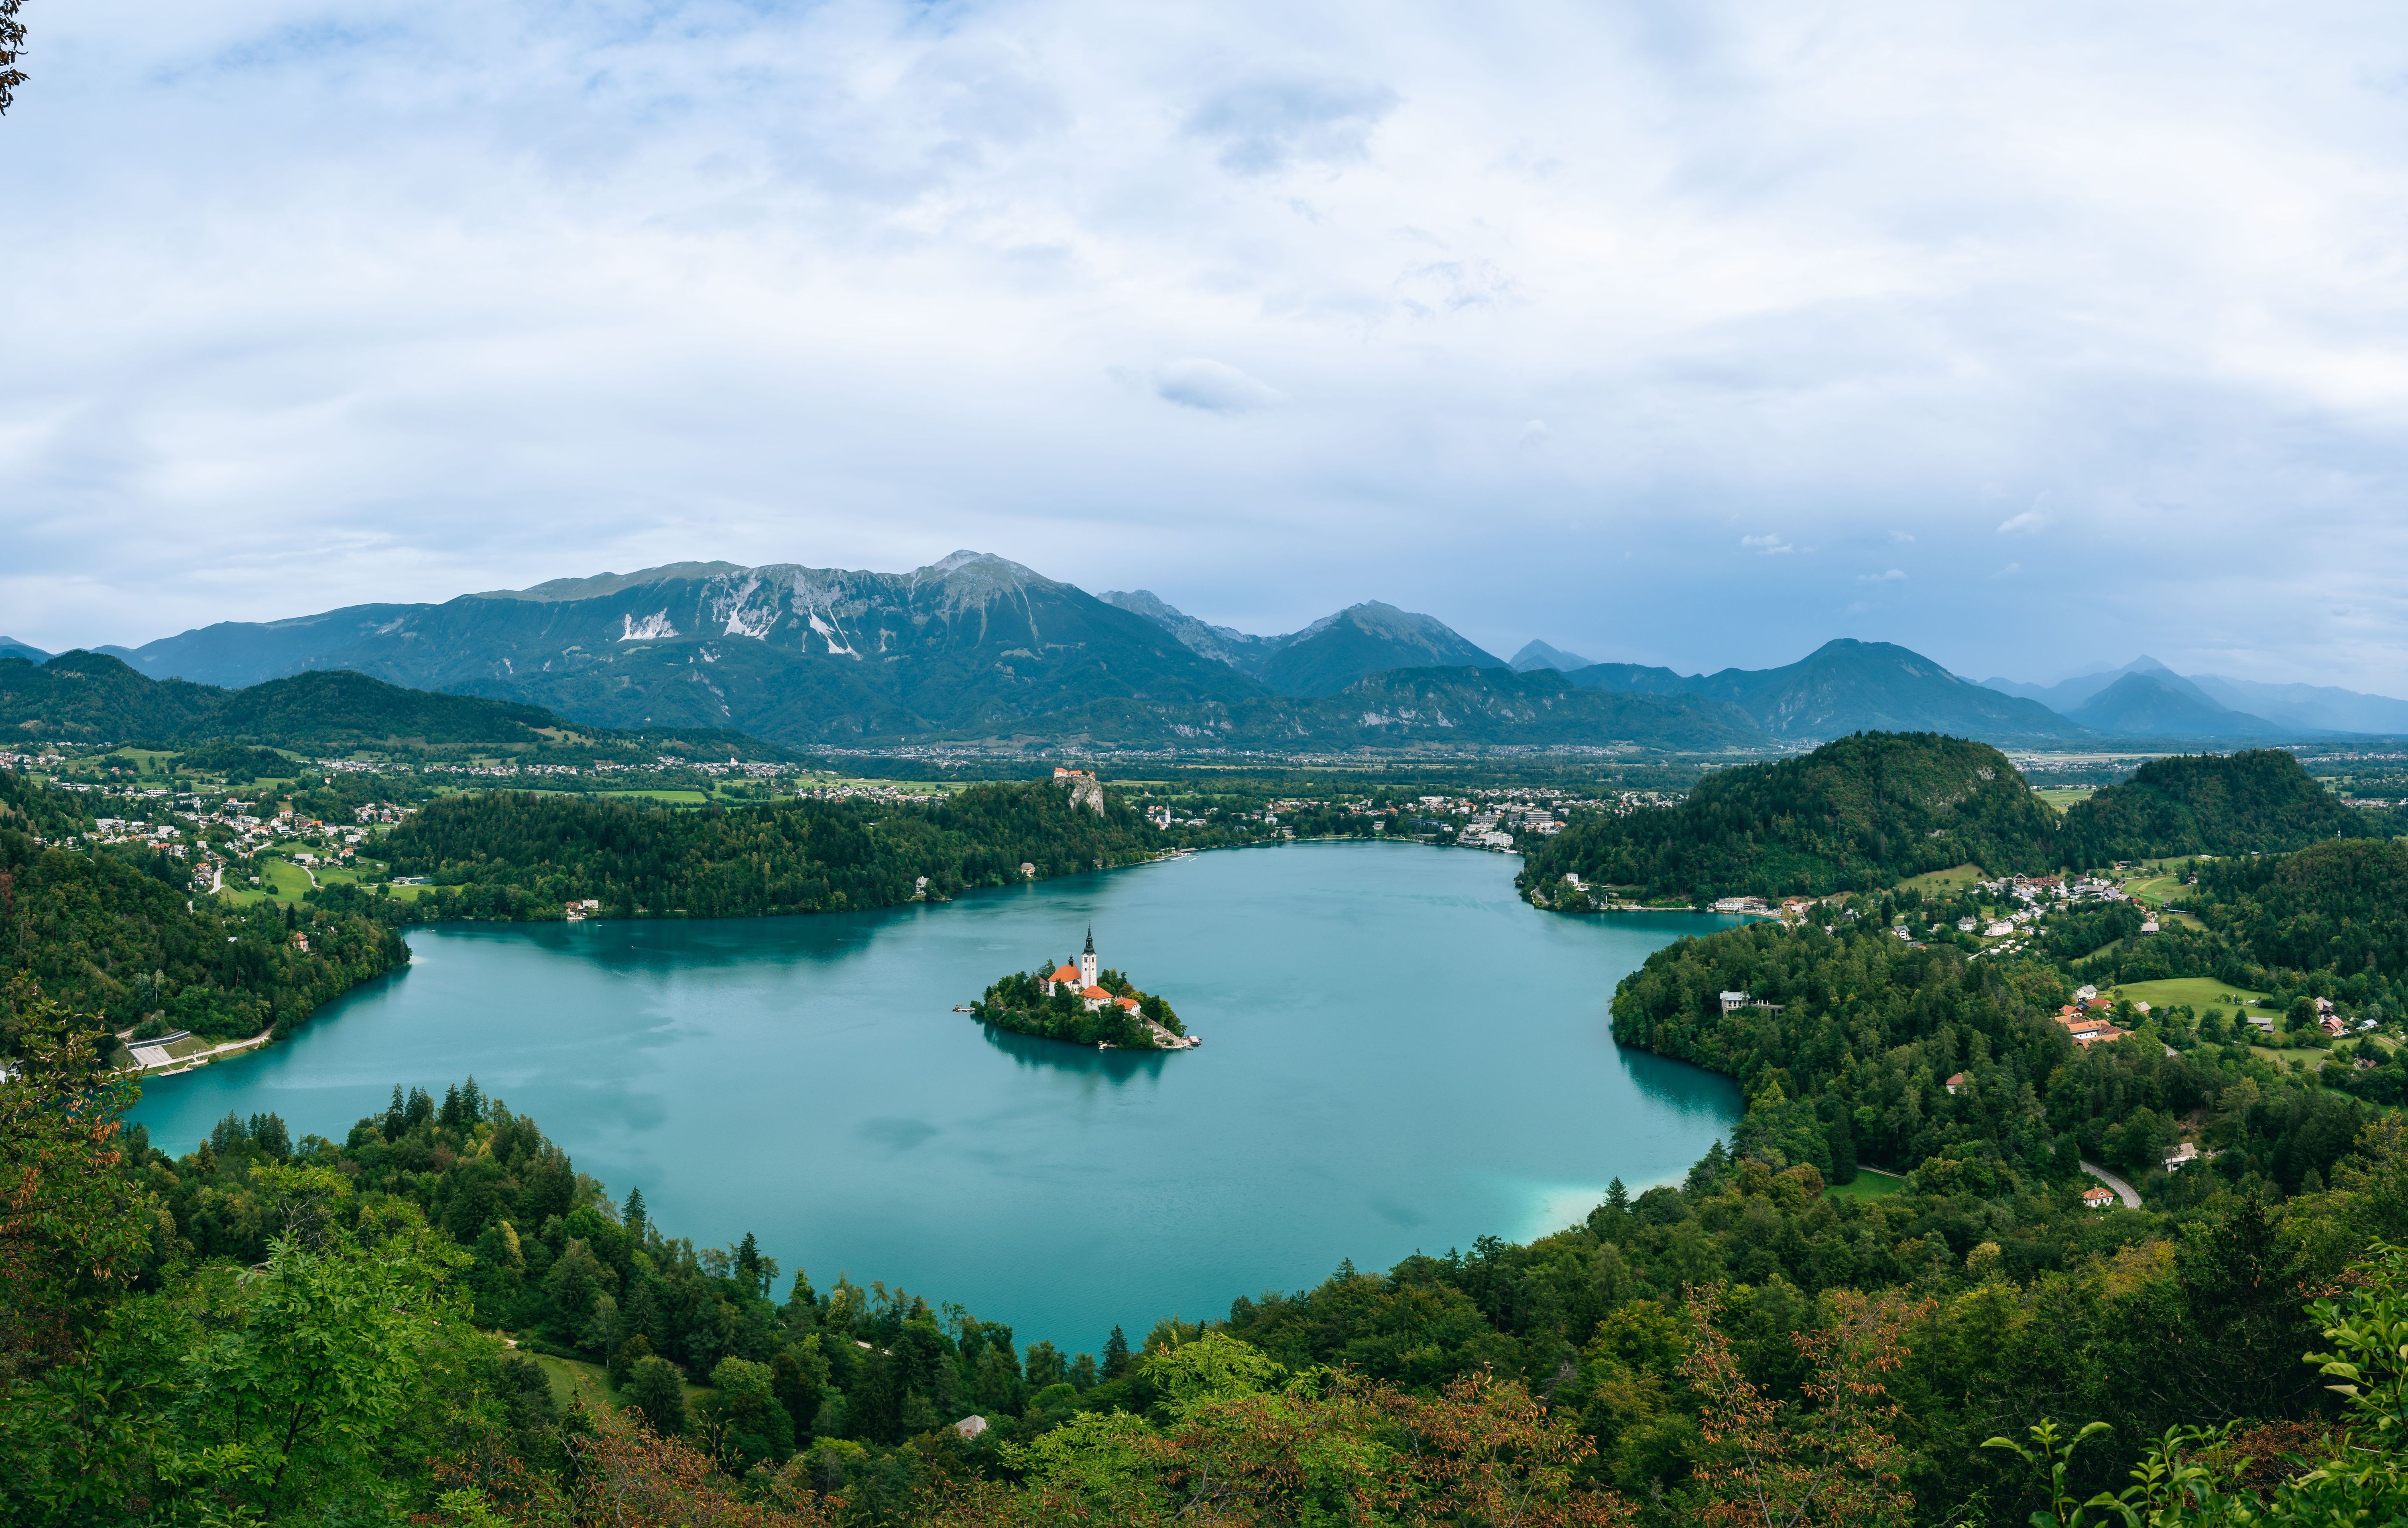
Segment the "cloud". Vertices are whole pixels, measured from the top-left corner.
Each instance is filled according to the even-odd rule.
[[[1991,577],[2002,579],[2015,576],[2021,572],[2021,565],[2017,562],[2010,562]]]
[[[1893,529],[1888,533],[1892,541],[1899,543],[1911,544],[1914,542],[1915,537],[1911,533]]]
[[[2033,534],[2052,524],[2052,517],[2039,511],[2026,511],[2011,517],[1997,526],[1999,534]]]
[[[1776,535],[1769,534],[1744,536],[1739,541],[1742,548],[1766,555],[1783,555],[1794,552],[1795,548]]]
[[[1243,177],[1271,175],[1299,163],[1335,164],[1363,159],[1370,133],[1398,104],[1397,93],[1383,85],[1339,79],[1255,80],[1223,89],[1200,103],[1186,119],[1186,133],[1220,144],[1219,165]]]
[[[1876,583],[1904,581],[1908,576],[1903,570],[1894,568],[1882,572],[1857,575],[1856,581],[1862,583]]]
[[[1164,400],[1190,408],[1220,413],[1238,413],[1267,408],[1282,400],[1283,394],[1235,368],[1211,359],[1192,358],[1168,364],[1155,369],[1153,379],[1154,393]]]
[[[2358,83],[2368,32],[2227,7],[2167,50],[2148,7],[2078,7],[2039,30],[2014,10],[1872,0],[1848,7],[1419,7],[1019,0],[1006,7],[402,0],[107,1],[42,8],[39,68],[0,125],[0,290],[16,292],[0,382],[0,631],[50,649],[700,557],[896,569],[969,545],[1255,629],[1286,631],[1366,595],[1437,613],[1485,646],[1594,628],[1604,567],[1617,630],[1647,631],[1682,670],[1791,661],[1830,633],[1829,581],[1780,578],[1829,549],[1912,551],[1922,604],[1870,581],[1857,594],[1901,608],[1883,632],[1955,669],[1988,664],[1983,636],[2014,622],[2021,662],[2051,671],[2143,647],[2182,670],[2395,690],[2408,635],[2408,303],[2376,251],[2408,247],[2408,153],[2396,96]],[[1998,575],[2000,540],[2052,545],[2061,526],[2086,551],[2033,578]],[[2162,647],[2165,609],[2302,611],[2281,623],[2192,623],[2189,651]],[[1771,521],[1797,530],[1741,549],[1735,532]]]

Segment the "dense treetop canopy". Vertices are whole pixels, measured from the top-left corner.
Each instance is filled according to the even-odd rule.
[[[1996,872],[2044,871],[2057,863],[2055,820],[2004,756],[1985,744],[1933,734],[1861,733],[1827,744],[1801,757],[1708,774],[1678,808],[1581,818],[1529,851],[1521,884],[1553,896],[1567,872],[1597,886],[1631,888],[1650,897],[1821,894],[1886,886],[1907,876],[1972,861]]]
[[[2148,761],[2128,780],[2102,789],[2068,810],[2061,836],[2068,861],[2084,866],[2163,856],[2239,854],[2296,850],[2320,839],[2367,837],[2382,831],[2384,825],[2346,805],[2303,770],[2292,753],[2262,748],[2226,755],[2184,756]]]

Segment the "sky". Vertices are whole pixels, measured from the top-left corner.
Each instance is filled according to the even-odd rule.
[[[2382,4],[946,4],[478,0],[27,0],[26,83],[0,133],[0,631],[50,650],[693,559],[900,570],[973,547],[1096,591],[1142,587],[1207,620],[1273,633],[1368,598],[1430,613],[1500,655],[1536,637],[1591,657],[1705,670],[1787,663],[1835,636],[1901,641],[1968,675],[2048,681],[2149,654],[2181,670],[2408,693],[2408,18]]]

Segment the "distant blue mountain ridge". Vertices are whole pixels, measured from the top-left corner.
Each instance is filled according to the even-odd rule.
[[[2248,681],[2211,675],[2184,676],[2145,654],[2120,668],[2084,674],[2046,686],[1994,677],[1983,682],[1986,687],[2045,704],[2096,730],[2125,736],[2183,736],[2194,738],[2312,737],[2329,733],[2408,737],[2408,701],[2331,686]]]
[[[2108,742],[2277,742],[2345,732],[2408,735],[2408,702],[2325,687],[2182,676],[2149,658],[2045,687],[1997,678],[1976,685],[1905,646],[1841,638],[1784,667],[1684,675],[1669,668],[1598,662],[1536,640],[1504,661],[1430,615],[1364,600],[1283,636],[1258,636],[1189,616],[1145,589],[1093,595],[996,555],[965,551],[905,574],[698,561],[463,596],[444,602],[366,604],[265,623],[219,623],[132,648],[101,647],[144,676],[237,687],[309,670],[355,670],[408,687],[535,704],[588,726],[726,728],[787,744],[974,738],[1191,746],[1587,743],[1712,751],[1826,740],[1862,730],[1934,731],[2010,745],[2074,747]],[[50,655],[7,641],[0,652],[37,665]]]

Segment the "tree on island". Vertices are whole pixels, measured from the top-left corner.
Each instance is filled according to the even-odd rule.
[[[1064,970],[1077,970],[1068,961],[1049,974],[1040,972],[1009,973],[988,987],[969,1012],[981,1021],[1016,1033],[1087,1045],[1101,1044],[1130,1049],[1164,1048],[1154,1027],[1175,1037],[1184,1037],[1184,1027],[1170,1004],[1157,995],[1141,992],[1124,973],[1105,967],[1096,973],[1096,986],[1113,999],[1135,1002],[1134,1011],[1120,1002],[1087,999],[1070,981],[1056,979]]]

